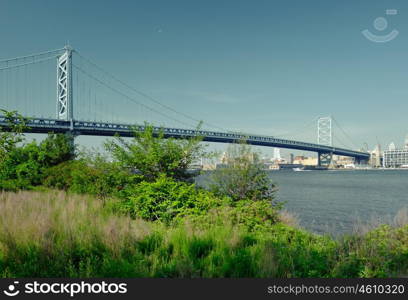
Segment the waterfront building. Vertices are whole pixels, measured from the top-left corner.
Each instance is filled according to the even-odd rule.
[[[293,161],[293,164],[297,164],[305,166],[316,166],[318,163],[318,158],[316,157],[310,157],[300,156],[296,156]]]
[[[333,156],[333,162],[336,167],[341,168],[354,168],[355,164],[355,162],[354,158],[350,157],[342,156]]]
[[[393,168],[408,167],[408,150],[407,143],[405,143],[405,147],[402,149],[397,149],[394,143],[391,143],[388,148],[388,150],[385,150],[383,156],[383,166],[386,168]]]
[[[370,160],[369,162],[370,166],[375,167],[381,167],[383,164],[383,156],[381,152],[381,146],[378,144],[373,151],[370,152]]]
[[[274,159],[276,160],[280,160],[281,158],[280,148],[276,148],[275,146],[274,151]]]
[[[392,151],[396,150],[396,146],[395,146],[394,142],[391,142],[388,147],[388,151]]]

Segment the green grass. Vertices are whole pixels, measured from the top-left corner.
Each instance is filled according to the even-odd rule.
[[[243,226],[234,226],[226,220],[215,222],[213,226],[196,226],[189,221],[170,227],[114,214],[102,202],[90,196],[71,195],[56,191],[39,192],[0,193],[0,277],[209,277],[379,277],[408,275],[408,226],[400,227],[382,226],[363,235],[346,237],[338,240],[313,234],[306,231],[280,223],[257,231],[249,231]]]

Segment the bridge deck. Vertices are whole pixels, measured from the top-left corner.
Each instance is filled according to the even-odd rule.
[[[163,130],[166,138],[172,137],[177,138],[187,138],[197,136],[202,136],[204,141],[224,143],[234,143],[244,139],[249,144],[270,147],[284,148],[323,153],[333,153],[331,154],[353,157],[362,160],[369,160],[369,155],[368,153],[341,148],[285,139],[281,139],[269,136],[236,133],[232,132],[221,132],[201,130],[174,128],[168,128],[154,127],[155,131]],[[29,120],[27,124],[29,128],[26,132],[35,133],[47,133],[51,132],[60,133],[64,133],[72,131],[79,135],[106,136],[114,136],[116,133],[123,137],[133,137],[133,132],[132,127],[140,130],[144,130],[144,126],[135,126],[128,124],[118,124],[98,122],[82,121],[72,121],[74,122],[52,119],[38,118],[34,118]],[[7,129],[7,124],[3,116],[0,116],[0,127]]]

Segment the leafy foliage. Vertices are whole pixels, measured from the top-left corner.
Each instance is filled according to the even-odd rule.
[[[225,167],[215,170],[209,177],[209,189],[218,195],[225,195],[231,197],[234,201],[249,200],[253,201],[266,200],[272,202],[273,206],[278,204],[273,202],[276,189],[276,187],[259,161],[257,154],[252,152],[249,146],[244,144],[240,144],[229,147],[227,154]]]
[[[392,227],[388,225],[382,225],[362,236],[354,236],[344,237],[340,245],[340,261],[335,267],[333,271],[334,276],[341,277],[399,277],[408,275],[408,226],[396,227]]]
[[[2,111],[5,115],[6,119],[9,123],[7,132],[0,132],[0,190],[7,190],[30,189],[43,183],[45,172],[51,167],[74,158],[74,149],[72,137],[66,135],[50,133],[45,140],[38,144],[36,141],[26,144],[22,144],[25,141],[23,132],[26,128],[26,120],[22,116],[15,112],[10,112]]]
[[[244,229],[252,232],[261,231],[268,231],[275,224],[279,222],[278,210],[272,207],[268,201],[246,201],[248,200],[233,201],[229,198],[224,198],[223,205],[210,209],[206,214],[198,215],[189,215],[188,218],[191,221],[197,226],[201,228],[209,228],[215,224],[223,225],[227,222],[233,226],[243,227]]]
[[[15,111],[9,112],[0,108],[0,111],[5,119],[6,120],[8,129],[7,130],[0,128],[0,163],[6,158],[8,154],[16,148],[18,143],[24,141],[23,132],[27,127],[26,125],[27,119],[22,116]]]
[[[129,168],[140,171],[146,181],[154,181],[161,176],[164,175],[179,181],[187,181],[196,175],[188,171],[189,166],[196,160],[204,154],[202,145],[200,145],[201,138],[197,137],[184,140],[177,140],[173,138],[164,139],[164,131],[147,124],[142,128],[134,127],[134,137],[130,142],[118,136],[115,141],[105,143],[106,148],[116,160],[120,163],[123,168]]]
[[[48,187],[66,190],[71,192],[83,194],[90,194],[95,195],[104,200],[109,196],[120,196],[121,192],[127,185],[134,184],[140,181],[140,176],[133,174],[123,169],[116,163],[109,162],[105,157],[98,155],[93,158],[84,158],[77,160],[68,161],[57,165],[48,169],[43,184]]]
[[[214,196],[213,194],[202,189],[197,189],[194,184],[190,184],[182,182],[178,182],[173,179],[162,176],[153,182],[144,181],[136,185],[130,186],[123,192],[124,199],[117,205],[118,209],[123,213],[128,214],[134,218],[138,217],[150,221],[160,221],[169,224],[175,219],[179,219],[185,216],[199,215],[203,215],[207,213],[209,209],[222,205],[222,200]]]
[[[75,157],[75,152],[74,137],[69,134],[58,134],[50,133],[45,140],[42,141],[39,146],[39,153],[38,158],[41,164],[45,166],[45,167],[54,166],[67,161],[73,160]]]

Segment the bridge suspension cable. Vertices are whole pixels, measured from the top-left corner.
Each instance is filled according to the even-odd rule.
[[[63,49],[46,51],[29,55],[21,56],[0,60],[0,89],[1,107],[7,110],[17,110],[23,114],[28,114],[31,116],[40,116],[47,115],[50,117],[49,111],[54,110],[49,106],[43,107],[40,105],[52,99],[55,93],[51,88],[56,86],[53,80],[54,76],[50,77],[55,70],[55,66],[49,62],[53,60],[60,54]]]
[[[229,131],[221,127],[192,117],[182,112],[178,111],[167,105],[162,103],[153,97],[141,91],[136,89],[117,77],[107,71],[89,59],[80,54],[77,50],[73,50],[77,55],[91,65],[98,69],[103,73],[117,82],[129,89],[141,96],[168,110],[173,112],[186,118],[192,121],[199,123],[205,123],[207,126],[218,129],[222,131]],[[147,108],[149,106],[143,105]],[[142,104],[139,101],[138,104]],[[152,110],[151,108],[148,109]]]
[[[49,57],[29,62],[27,62],[19,64],[11,65],[4,67],[0,67],[0,71],[5,70],[21,67],[29,65],[44,62],[53,59],[54,59],[58,56],[51,56]]]
[[[293,130],[283,134],[273,135],[275,137],[289,137],[298,136],[304,133],[309,130],[313,125],[314,127],[318,118],[317,116],[310,121],[305,123],[306,124],[299,129],[295,130]]]
[[[333,120],[337,127],[338,127],[345,137],[346,137],[353,147],[357,149],[358,148],[354,142],[353,140],[340,125],[337,120],[333,117],[332,118]]]
[[[38,53],[23,56],[13,57],[15,58],[4,59],[0,59],[0,63],[2,62],[15,60],[24,59],[32,57],[41,56],[53,53],[57,53],[63,51],[64,49],[65,48],[61,48],[59,49],[51,50]]]
[[[130,101],[137,104],[142,106],[147,109],[164,117],[171,120],[189,127],[195,127],[192,125],[184,122],[167,115],[144,104],[131,97],[124,93],[112,87],[106,83],[92,75],[87,72],[80,67],[73,63],[73,67],[87,76],[102,85],[114,92],[124,97]]]

